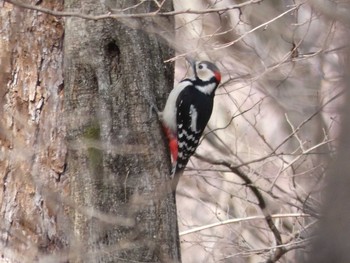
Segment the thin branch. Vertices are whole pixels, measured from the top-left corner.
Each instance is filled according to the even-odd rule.
[[[225,126],[216,128],[210,131],[203,135],[202,140],[202,142],[205,138],[207,136],[212,133],[215,133],[216,131],[223,130],[229,127],[235,118],[242,115],[251,110],[257,105],[262,102],[263,99],[261,99],[258,101],[249,108],[243,111],[239,112],[239,113],[232,116],[229,121]]]
[[[77,12],[63,11],[57,11],[28,4],[15,0],[5,0],[3,1],[14,5],[20,7],[44,13],[49,15],[61,17],[76,17],[89,20],[99,20],[111,18],[113,19],[130,18],[139,18],[152,17],[163,16],[163,17],[179,15],[184,14],[202,14],[215,13],[226,12],[230,10],[237,9],[253,4],[261,3],[264,0],[252,0],[222,8],[215,8],[200,10],[193,10],[189,9],[176,11],[160,12],[161,4],[158,10],[152,12],[131,14],[119,13],[118,14],[110,13],[98,15],[90,15]]]
[[[263,216],[249,216],[251,217],[239,218],[231,219],[211,224],[206,225],[183,231],[179,233],[180,236],[184,236],[190,234],[198,232],[212,228],[219,226],[230,224],[245,222],[264,219],[266,218]],[[275,219],[276,218],[280,218],[301,217],[311,217],[311,215],[303,213],[289,213],[287,214],[275,214],[271,215],[271,218]]]
[[[321,112],[324,108],[327,105],[344,94],[344,91],[341,91],[338,93],[323,104],[312,114],[296,127],[295,130],[290,133],[278,146],[274,148],[272,152],[271,152],[267,155],[260,158],[255,159],[241,164],[234,166],[237,168],[239,168],[243,166],[247,166],[250,164],[262,161],[268,158],[270,158],[276,156],[278,149],[282,147],[289,139],[293,137],[295,133],[299,132],[300,129],[307,123]]]
[[[255,254],[261,254],[270,251],[274,249],[283,247],[285,249],[282,251],[286,252],[284,254],[292,250],[294,250],[300,248],[305,248],[305,243],[310,242],[311,238],[309,238],[307,239],[301,240],[277,246],[269,247],[260,249],[256,249],[250,250],[246,252],[241,252],[233,254],[235,255],[230,255],[223,258],[221,260],[227,259],[235,257],[239,255],[245,256],[251,256],[253,252]],[[276,260],[274,261],[271,259],[270,258],[267,262],[271,263],[272,262],[276,262]]]
[[[348,47],[350,45],[344,45],[330,49],[325,50],[321,48],[316,51],[307,53],[299,54],[299,56],[295,58],[285,59],[286,56],[279,62],[271,64],[271,65],[264,67],[263,71],[256,72],[256,76],[252,76],[254,75],[249,73],[240,75],[239,76],[230,78],[225,81],[221,83],[221,87],[225,86],[230,85],[231,82],[235,82],[239,80],[245,80],[250,82],[248,83],[250,83],[257,80],[263,76],[267,73],[269,73],[276,69],[278,69],[281,65],[285,65],[289,63],[295,63],[307,60],[315,57],[319,55],[323,55],[332,53],[333,52],[340,51]],[[187,53],[181,54],[177,56],[166,61],[165,62],[176,60],[178,58],[184,57],[191,52]],[[230,93],[237,90],[232,90],[232,91],[224,93],[222,94]],[[288,52],[288,54],[291,54],[291,52]],[[217,95],[221,95],[219,92]],[[194,50],[193,53],[195,52]]]
[[[232,164],[226,161],[222,160],[213,160],[203,156],[196,156],[196,157],[209,163],[215,165],[221,165],[226,167],[230,169],[234,173],[241,178],[249,189],[253,192],[258,201],[258,205],[262,212],[264,216],[264,218],[274,237],[276,245],[282,245],[282,238],[280,233],[274,223],[267,209],[266,202],[258,188],[255,186],[248,176],[239,169]],[[285,252],[283,247],[281,247],[276,249],[275,253],[272,256],[273,260],[280,258]],[[267,262],[275,262],[270,260]]]
[[[216,49],[221,49],[229,47],[238,42],[244,38],[248,35],[252,33],[261,28],[263,28],[267,26],[271,23],[275,21],[289,13],[299,8],[303,3],[301,3],[291,8],[277,16],[271,19],[264,23],[263,23],[256,27],[248,31],[238,38],[232,41],[225,44],[220,45],[215,48]]]

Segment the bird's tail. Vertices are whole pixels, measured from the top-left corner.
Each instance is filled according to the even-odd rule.
[[[184,172],[184,168],[179,168],[179,165],[178,167],[177,162],[175,162],[175,164],[173,166],[171,173],[171,179],[172,189],[175,191],[181,176],[182,176],[183,172]]]

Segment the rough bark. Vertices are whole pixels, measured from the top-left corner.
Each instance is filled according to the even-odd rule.
[[[71,210],[74,238],[80,248],[74,258],[86,262],[121,262],[125,261],[162,262],[178,261],[180,257],[177,230],[175,198],[171,192],[166,191],[165,183],[169,175],[169,161],[163,144],[159,142],[161,131],[157,122],[149,120],[149,105],[145,97],[159,97],[164,99],[172,84],[173,67],[163,63],[164,58],[172,55],[172,51],[155,35],[145,32],[145,28],[133,29],[119,21],[86,21],[70,17],[66,20],[65,43],[65,105],[68,146],[67,171],[65,175],[70,178],[71,195],[75,205]],[[109,12],[105,7],[95,1],[66,1],[66,10],[77,8],[86,12]],[[149,12],[153,10],[150,2],[139,7],[136,12]],[[152,21],[137,21],[135,25],[151,25]],[[122,0],[114,8],[124,8]],[[76,252],[76,245],[72,249]]]
[[[57,215],[62,212],[62,208],[58,203],[54,203],[45,198],[43,189],[50,188],[57,192],[61,192],[64,186],[60,179],[65,167],[66,147],[63,140],[64,134],[61,126],[58,121],[62,108],[63,88],[62,51],[63,27],[60,19],[35,12],[18,8],[0,1],[0,117],[0,216],[1,236],[0,245],[1,257],[13,262],[32,262],[43,253],[48,253],[62,248],[59,231],[57,225]],[[43,6],[49,8],[62,8],[62,0],[54,3],[47,3]]]
[[[76,262],[124,262],[129,261],[152,262],[180,262],[175,199],[174,194],[166,189],[170,166],[158,121],[149,118],[149,106],[145,97],[156,98],[160,105],[164,102],[166,95],[172,87],[173,67],[162,62],[172,55],[172,50],[157,36],[145,31],[154,28],[153,20],[115,21],[87,21],[70,17],[65,20],[64,63],[63,59],[63,27],[61,19],[31,11],[14,7],[0,2],[0,29],[2,37],[0,41],[0,98],[1,102],[0,145],[0,168],[1,256],[11,262],[31,262],[37,259]],[[106,1],[108,8],[97,1],[65,1],[65,9],[92,13],[108,12],[110,8],[124,8],[123,4],[130,6],[131,1],[117,1],[111,6],[112,1]],[[36,3],[46,8],[63,9],[63,1],[53,3]],[[147,12],[153,9],[150,3],[144,3],[134,12]],[[171,9],[170,1],[162,8]]]

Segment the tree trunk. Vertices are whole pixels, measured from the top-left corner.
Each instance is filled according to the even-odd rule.
[[[350,127],[350,76],[349,72],[350,66],[350,52],[349,48],[345,48],[339,51],[341,60],[340,64],[343,71],[339,73],[341,82],[344,87],[344,103],[340,110],[342,115],[340,120],[341,126],[341,132],[339,138],[339,144],[337,154],[327,172],[325,181],[326,183],[322,193],[323,201],[320,211],[320,219],[317,226],[314,231],[314,236],[311,240],[312,248],[309,258],[298,262],[319,263],[329,263],[327,262],[337,263],[350,262],[350,240],[349,236],[350,230],[350,190],[349,192],[350,178],[349,174],[350,170],[349,156],[350,154],[350,143],[349,139]],[[330,12],[330,18],[337,20],[337,29],[341,32],[344,39],[350,40],[350,36],[347,25],[340,24],[348,16],[343,17],[335,12],[350,11],[349,8],[343,10],[335,4],[330,10],[325,3],[321,3],[321,9],[325,15]],[[318,8],[318,2],[314,5]]]
[[[172,51],[158,40],[156,36],[148,34],[140,29],[132,29],[119,22],[113,20],[105,21],[84,21],[72,17],[66,22],[65,48],[65,111],[67,115],[67,136],[69,143],[67,165],[67,175],[71,181],[71,193],[75,203],[80,209],[72,209],[74,232],[80,244],[86,246],[79,256],[85,262],[116,262],[119,258],[138,261],[167,262],[179,259],[175,200],[172,194],[157,191],[169,176],[169,161],[163,144],[158,143],[161,133],[158,123],[149,119],[149,103],[143,98],[158,93],[163,99],[172,86],[172,66],[162,64],[165,57],[172,55]],[[76,6],[85,12],[97,11],[108,12],[105,8],[95,1],[87,1],[80,5],[78,1],[66,1],[67,9]],[[81,209],[93,208],[112,217],[103,219],[97,215],[81,214]],[[140,8],[137,12],[150,12],[152,7],[148,4]],[[120,5],[115,8],[124,8]]]
[[[62,52],[63,27],[60,19],[35,12],[18,8],[0,1],[0,117],[0,217],[1,234],[0,245],[0,256],[8,262],[34,262],[39,255],[50,253],[63,247],[65,240],[59,232],[57,218],[64,211],[59,203],[52,202],[44,196],[44,189],[49,188],[56,192],[63,192],[64,185],[60,177],[64,170],[66,154],[66,147],[63,140],[64,135],[62,127],[58,121],[62,109],[63,87]],[[62,0],[54,3],[46,3],[45,8],[62,8]]]
[[[62,46],[63,32],[61,20],[54,17],[4,4],[1,10],[0,28],[6,37],[0,40],[0,90],[2,119],[0,128],[1,142],[0,177],[2,184],[1,201],[2,231],[1,246],[2,256],[14,262],[31,262],[36,258],[75,262],[180,262],[180,257],[177,224],[175,197],[167,186],[170,168],[169,157],[164,143],[159,143],[162,134],[159,124],[154,117],[150,120],[148,98],[157,98],[162,105],[173,84],[173,67],[162,62],[173,55],[173,51],[155,35],[145,32],[155,25],[152,20],[117,21],[113,20],[89,21],[77,18],[66,18],[64,44]],[[113,6],[108,0],[108,7],[101,5],[100,1],[72,1],[65,1],[65,9],[93,14],[108,13],[111,8],[126,8],[119,2]],[[146,2],[131,12],[148,12],[154,10],[151,3]],[[56,10],[62,8],[62,4],[46,4],[42,6]],[[163,5],[164,10],[170,10],[172,5],[168,1]],[[64,60],[62,69],[62,49],[64,45]],[[132,5],[130,0],[125,5]]]

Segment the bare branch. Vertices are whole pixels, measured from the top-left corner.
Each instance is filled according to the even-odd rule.
[[[154,17],[161,16],[165,17],[168,16],[172,16],[184,14],[200,14],[217,13],[226,12],[230,10],[237,9],[253,4],[256,4],[264,0],[252,0],[222,8],[215,8],[200,10],[191,10],[191,9],[175,11],[164,12],[160,12],[160,7],[161,9],[163,3],[159,4],[159,9],[154,12],[140,13],[131,14],[119,13],[118,14],[110,13],[98,15],[90,15],[77,12],[63,11],[57,11],[28,4],[15,0],[5,0],[3,1],[14,5],[20,7],[44,13],[49,15],[63,17],[76,17],[89,20],[101,20],[110,18],[114,19],[129,18],[137,18]]]
[[[267,26],[271,23],[275,21],[289,13],[299,8],[303,3],[296,5],[293,7],[284,12],[277,16],[272,19],[268,20],[267,22],[263,23],[256,27],[248,31],[238,38],[232,41],[225,44],[222,44],[216,47],[215,49],[221,49],[229,47],[238,42],[244,38],[248,35],[261,28],[263,28]]]
[[[180,236],[184,236],[190,234],[198,232],[212,228],[219,226],[230,224],[245,222],[264,219],[266,218],[263,216],[249,216],[251,217],[239,218],[231,219],[211,224],[198,227],[184,231],[180,232]],[[288,214],[275,214],[271,215],[271,218],[275,219],[276,218],[303,217],[310,217],[312,216],[304,213],[290,213]]]
[[[262,195],[258,188],[254,185],[250,178],[243,172],[239,169],[228,162],[223,160],[218,160],[216,161],[203,156],[197,156],[196,157],[209,163],[215,165],[221,165],[227,167],[241,179],[243,180],[246,185],[254,194],[258,201],[258,205],[262,212],[264,216],[265,220],[273,235],[274,236],[276,245],[282,245],[282,239],[281,235],[273,221],[268,211],[265,200]],[[274,262],[278,260],[285,252],[283,247],[278,247],[272,257],[268,262]]]
[[[327,105],[331,102],[340,97],[344,92],[345,91],[341,91],[338,93],[326,102],[316,111],[301,123],[280,143],[277,147],[275,147],[273,151],[269,154],[260,158],[255,159],[241,164],[236,166],[236,168],[239,168],[243,166],[247,166],[250,164],[262,161],[266,159],[271,157],[276,156],[277,150],[283,146],[289,139],[293,137],[295,133],[299,132],[300,129],[313,118],[319,114],[324,108]]]

